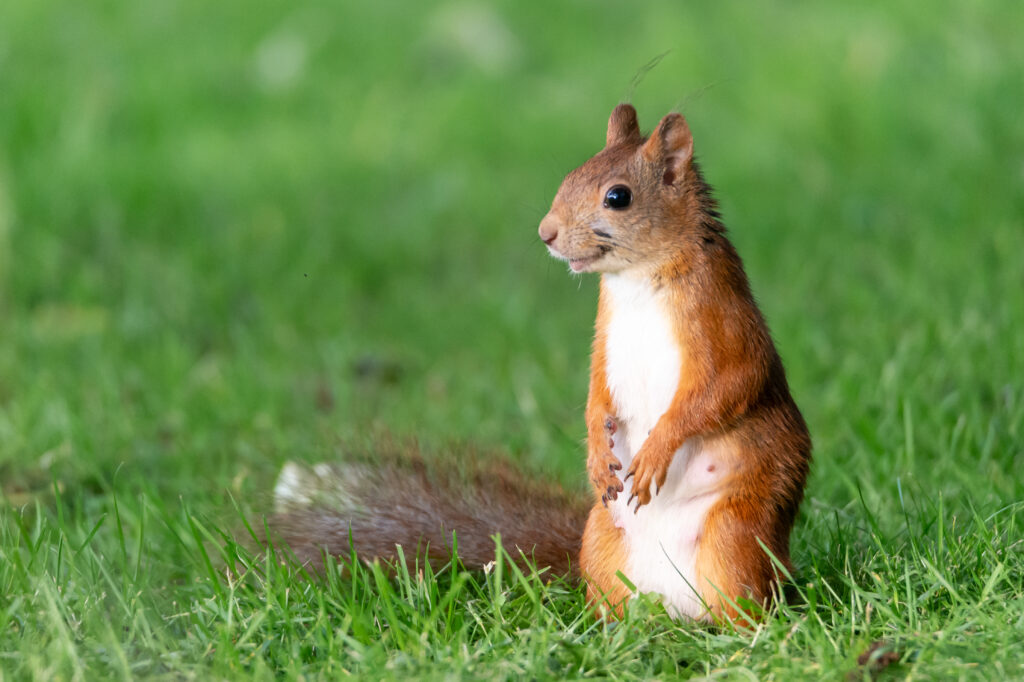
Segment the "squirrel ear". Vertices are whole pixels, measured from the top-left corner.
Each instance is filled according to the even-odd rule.
[[[663,165],[663,183],[670,186],[687,172],[693,153],[693,138],[685,118],[680,113],[670,113],[663,118],[642,148],[643,156],[648,162]]]
[[[641,137],[638,125],[636,110],[632,105],[623,103],[617,106],[613,111],[609,119],[606,140],[606,147],[610,147],[635,138],[638,142]]]

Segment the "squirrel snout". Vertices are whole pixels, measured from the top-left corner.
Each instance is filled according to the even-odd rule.
[[[558,236],[558,224],[549,214],[541,222],[539,228],[539,236],[546,245],[551,246]]]

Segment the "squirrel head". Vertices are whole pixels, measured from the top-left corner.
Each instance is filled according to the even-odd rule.
[[[702,215],[701,195],[706,188],[694,161],[692,135],[684,117],[676,112],[666,115],[647,139],[640,132],[635,108],[628,104],[619,104],[609,117],[605,149],[568,175],[559,188],[550,210],[540,223],[539,234],[553,256],[567,261],[573,272],[618,272],[637,269],[646,270],[678,257],[680,250],[706,227]]]

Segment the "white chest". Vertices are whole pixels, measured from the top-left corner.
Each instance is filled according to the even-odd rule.
[[[627,504],[633,480],[623,482],[625,489],[609,507],[617,527],[623,530],[629,560],[624,572],[640,591],[659,594],[669,611],[677,616],[701,617],[705,611],[696,592],[701,582],[696,573],[696,556],[707,511],[719,497],[719,484],[726,472],[724,443],[693,437],[676,451],[663,489],[635,514]],[[642,281],[606,274],[604,281],[611,311],[606,341],[606,375],[619,426],[613,451],[623,465],[620,478],[674,398],[683,370],[683,351],[663,299]]]
[[[679,382],[682,358],[680,346],[672,327],[668,311],[661,296],[643,280],[617,275],[606,275],[604,280],[611,314],[606,337],[606,375],[619,423],[629,447],[627,455],[630,460],[671,402]]]

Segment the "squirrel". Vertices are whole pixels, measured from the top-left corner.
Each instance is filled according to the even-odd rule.
[[[551,255],[567,262],[573,273],[597,272],[601,277],[586,410],[587,470],[594,494],[589,511],[569,494],[527,480],[512,467],[477,468],[466,485],[414,458],[413,465],[329,466],[285,466],[275,491],[279,511],[270,524],[301,558],[316,564],[321,552],[393,559],[396,545],[424,549],[429,560],[451,558],[453,536],[464,564],[483,566],[494,558],[493,534],[500,531],[502,542],[555,573],[578,574],[586,583],[589,602],[610,617],[619,617],[634,592],[656,594],[672,617],[711,620],[754,612],[777,594],[780,574],[790,570],[789,537],[803,493],[812,445],[805,422],[790,393],[780,358],[752,294],[739,256],[726,236],[715,201],[694,157],[691,131],[682,114],[668,113],[647,138],[640,133],[635,108],[621,103],[610,115],[604,149],[565,178],[538,230]]]

